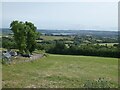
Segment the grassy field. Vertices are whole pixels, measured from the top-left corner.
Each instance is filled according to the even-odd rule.
[[[114,46],[112,45],[117,44],[119,43],[99,43],[99,45],[104,45],[105,46],[107,44],[107,46]]]
[[[53,40],[66,39],[72,39],[72,38],[65,36],[40,36],[42,39],[47,40]]]
[[[25,63],[21,64],[9,65],[3,65],[2,70],[3,70],[2,74],[3,80],[2,84],[3,88],[7,87],[12,88],[35,88],[33,87],[42,88],[77,88],[82,87],[84,82],[87,80],[94,80],[100,78],[98,77],[103,77],[107,80],[109,81],[109,80],[117,86],[118,74],[118,59],[116,58],[108,58],[100,57],[82,56],[63,55],[53,55],[51,54],[47,57],[45,57],[36,61],[32,62]]]

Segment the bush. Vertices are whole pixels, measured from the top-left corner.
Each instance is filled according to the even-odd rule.
[[[8,38],[10,37],[5,38],[7,37],[2,37],[2,46],[3,48],[12,49],[16,49],[17,47],[13,38]]]

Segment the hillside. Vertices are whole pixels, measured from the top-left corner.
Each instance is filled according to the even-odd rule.
[[[63,55],[55,55],[51,54],[47,57],[45,57],[36,61],[32,62],[25,63],[21,64],[9,65],[3,65],[3,70],[2,74],[3,82],[3,88],[35,88],[33,87],[42,88],[70,88],[74,87],[76,88],[83,87],[83,83],[87,80],[94,80],[100,78],[104,78],[109,81],[112,82],[117,88],[118,72],[118,59],[116,58],[108,58],[100,57],[82,56]]]

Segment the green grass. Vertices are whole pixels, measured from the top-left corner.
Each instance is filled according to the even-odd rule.
[[[64,36],[40,36],[42,39],[47,40],[53,40],[66,39],[72,39],[70,37]]]
[[[2,48],[0,48],[0,50],[6,50],[8,49]]]
[[[71,88],[69,87],[77,88],[82,87],[84,82],[87,80],[94,80],[100,78],[98,77],[103,77],[108,80],[109,80],[117,86],[118,74],[118,59],[116,58],[108,58],[100,57],[82,56],[63,55],[53,55],[51,54],[47,57],[45,57],[39,60],[32,62],[25,63],[21,64],[11,65],[3,65],[3,70],[2,74],[3,80],[2,84],[3,88],[26,88],[31,88],[35,87],[40,88]]]

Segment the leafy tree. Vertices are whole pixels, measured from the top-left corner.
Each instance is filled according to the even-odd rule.
[[[36,39],[38,38],[39,34],[40,33],[36,32],[36,29],[38,29],[34,26],[35,25],[30,22],[25,22],[26,28],[25,26],[26,32],[26,37],[27,35],[26,39],[26,43],[27,47],[26,50],[28,50],[27,53],[29,51],[31,53],[35,50],[36,46]]]
[[[22,55],[23,54],[25,53],[26,54],[32,53],[35,49],[36,43],[36,38],[38,37],[38,33],[36,31],[37,28],[30,22],[24,22],[26,23],[19,21],[13,21],[10,25],[10,27],[14,34],[14,39],[16,43],[17,47]]]
[[[19,48],[20,53],[24,53],[24,51],[26,47],[26,42],[25,31],[24,27],[25,27],[23,22],[15,21],[14,21],[10,24],[11,30],[12,30],[14,34],[14,38],[17,45],[18,50]]]

